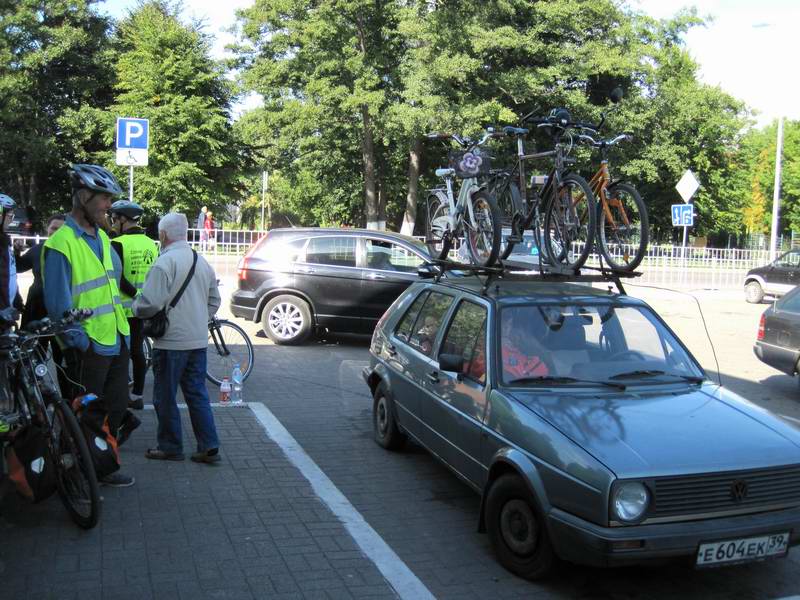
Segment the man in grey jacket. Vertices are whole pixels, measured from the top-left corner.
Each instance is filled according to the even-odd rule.
[[[157,448],[147,450],[145,457],[157,460],[184,460],[180,413],[175,400],[179,384],[189,409],[192,425],[197,443],[197,451],[190,457],[194,462],[211,463],[219,461],[219,441],[205,384],[208,320],[215,314],[221,303],[215,272],[202,256],[198,255],[194,273],[175,307],[167,309],[169,324],[164,336],[154,341],[153,359],[154,385],[154,406],[158,417]],[[160,220],[158,228],[161,245],[161,253],[149,272],[140,295],[134,301],[132,309],[136,317],[149,318],[172,302],[190,272],[194,255],[187,241],[188,220],[184,214],[169,213]]]

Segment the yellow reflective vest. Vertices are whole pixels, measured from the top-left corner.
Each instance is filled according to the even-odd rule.
[[[122,234],[113,240],[122,246],[123,276],[138,290],[142,289],[148,272],[158,256],[158,248],[155,242],[143,233]],[[131,309],[133,298],[120,291],[125,315],[129,318],[134,317]]]
[[[82,323],[84,329],[90,339],[100,344],[111,346],[117,342],[117,333],[125,336],[129,335],[129,326],[123,308],[119,290],[114,275],[110,241],[104,231],[97,229],[101,241],[103,261],[101,262],[86,242],[70,226],[62,226],[46,241],[42,255],[43,262],[47,250],[61,252],[69,262],[71,270],[71,286],[73,308],[84,309],[92,309],[93,315]],[[47,282],[45,281],[45,294],[47,289]],[[44,277],[44,267],[42,271]]]

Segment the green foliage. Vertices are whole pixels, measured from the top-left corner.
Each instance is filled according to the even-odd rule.
[[[149,166],[134,169],[134,193],[137,200],[151,212],[158,214],[174,210],[195,214],[203,204],[219,215],[241,192],[238,176],[247,156],[234,134],[228,113],[233,96],[230,83],[225,79],[222,66],[209,57],[210,40],[196,26],[180,23],[177,5],[161,0],[152,0],[141,4],[119,24],[115,39],[116,98],[100,119],[106,147],[112,147],[115,118],[121,116],[150,119]],[[107,151],[97,155],[101,162],[112,163],[113,152]],[[123,181],[127,176],[125,167],[114,167]]]
[[[84,124],[76,115],[83,106],[102,106],[110,101],[112,76],[108,38],[111,22],[95,13],[93,0],[17,0],[0,2],[0,131],[0,160],[4,166],[0,179],[0,190],[13,196],[19,203],[37,208],[41,214],[69,206],[66,166],[81,155],[82,149],[74,147],[72,138],[65,131],[65,125],[74,131]],[[81,137],[90,147],[97,142],[96,131],[86,131]]]

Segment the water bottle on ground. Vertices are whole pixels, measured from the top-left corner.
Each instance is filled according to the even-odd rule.
[[[224,377],[220,385],[220,394],[219,403],[222,405],[229,405],[231,400],[231,385],[230,381],[228,377]]]
[[[244,403],[243,394],[243,375],[239,363],[235,363],[231,378],[231,402],[235,405],[240,405]]]

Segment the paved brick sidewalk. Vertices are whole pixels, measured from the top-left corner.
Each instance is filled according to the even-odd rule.
[[[85,532],[73,525],[57,497],[35,506],[27,505],[11,492],[0,503],[0,598],[75,598],[144,599],[263,598],[396,598],[395,594],[373,563],[364,557],[341,523],[314,494],[309,484],[268,437],[250,409],[238,408],[214,409],[222,445],[222,462],[213,466],[184,462],[161,462],[144,459],[144,449],[155,445],[155,415],[150,409],[139,413],[144,423],[122,450],[124,472],[136,476],[136,486],[125,489],[100,488],[104,499],[102,521],[93,531]],[[187,412],[182,410],[186,454],[195,448]]]

